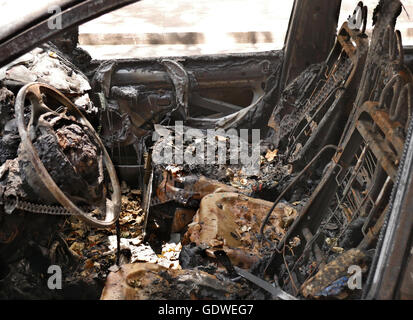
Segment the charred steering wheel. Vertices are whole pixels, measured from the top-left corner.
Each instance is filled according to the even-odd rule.
[[[39,83],[30,83],[21,88],[16,98],[15,109],[15,114],[19,133],[21,140],[22,151],[25,158],[30,161],[35,173],[54,198],[71,214],[79,217],[90,225],[100,228],[105,228],[114,224],[119,218],[121,203],[121,194],[119,182],[112,162],[103,144],[95,130],[86,118],[72,102],[56,89],[50,85]],[[109,175],[113,191],[110,199],[104,194],[106,215],[105,213],[104,221],[94,217],[90,214],[85,212],[72,202],[56,183],[42,162],[36,149],[33,144],[34,133],[40,116],[46,113],[50,113],[59,116],[63,115],[53,109],[44,103],[44,97],[49,97],[65,108],[65,113],[69,113],[71,118],[81,125],[87,128],[102,155],[104,165]],[[24,116],[25,104],[26,99],[30,101],[31,105],[31,119],[26,127]]]

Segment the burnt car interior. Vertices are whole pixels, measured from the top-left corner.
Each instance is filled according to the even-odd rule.
[[[295,0],[283,49],[263,52],[171,57],[95,60],[80,46],[78,25],[136,1],[54,1],[61,6],[62,29],[49,29],[50,13],[29,17],[0,33],[0,299],[94,299],[113,300],[166,299],[270,300],[333,299],[413,299],[412,227],[413,103],[413,47],[404,46],[401,32],[395,26],[404,7],[400,0],[377,0],[377,7],[369,8],[361,1],[354,1],[354,9],[342,25],[338,25],[342,0]],[[50,290],[49,267],[58,265],[63,270],[61,290]],[[248,164],[232,161],[234,147],[247,154],[257,153],[256,161]],[[350,287],[355,266],[361,272],[360,287]],[[259,146],[254,148],[254,140],[241,134],[259,130]],[[168,163],[155,160],[168,151],[175,155]],[[212,150],[212,157],[198,159],[198,150]],[[197,161],[180,161],[179,155],[188,153]],[[217,144],[223,146],[224,152],[216,154]],[[212,140],[204,138],[212,131]]]

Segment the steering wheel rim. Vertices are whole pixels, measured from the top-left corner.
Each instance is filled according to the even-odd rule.
[[[56,200],[72,214],[78,216],[89,225],[99,228],[106,228],[112,226],[119,218],[121,207],[121,190],[114,166],[101,140],[91,124],[72,102],[56,89],[50,85],[34,82],[25,85],[20,89],[16,98],[15,107],[15,114],[19,133],[25,154],[30,161],[35,171],[43,183]],[[90,216],[72,202],[57,185],[43,164],[37,152],[32,143],[30,136],[30,128],[38,115],[45,112],[54,111],[44,104],[42,94],[49,95],[68,109],[75,117],[77,121],[83,125],[88,127],[99,147],[101,148],[103,156],[103,162],[109,174],[113,190],[111,198],[111,205],[106,205],[106,211],[105,220],[99,220]],[[24,121],[24,103],[28,98],[32,105],[32,111],[31,120],[26,128]]]

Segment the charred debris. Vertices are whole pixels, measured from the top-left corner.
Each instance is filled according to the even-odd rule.
[[[383,240],[379,235],[387,224],[400,178],[399,168],[404,160],[405,142],[411,138],[413,77],[411,71],[413,54],[403,48],[401,36],[394,26],[401,7],[400,1],[381,1],[374,13],[374,29],[371,36],[366,35],[367,9],[360,1],[351,17],[336,31],[337,19],[333,14],[313,28],[323,27],[324,37],[305,36],[287,37],[285,50],[262,53],[136,60],[95,61],[77,46],[76,30],[69,31],[58,39],[33,50],[0,70],[0,298],[5,299],[66,299],[75,298],[98,299],[356,299],[368,297]],[[218,141],[231,150],[230,140],[242,129],[260,129],[261,135],[257,173],[246,166],[229,161],[219,164],[158,164],[153,157],[167,149],[177,153]],[[174,142],[190,129],[217,130],[213,141],[186,140],[181,145]],[[62,290],[49,290],[47,282],[50,265],[59,265],[63,271]],[[299,19],[309,2],[297,1],[289,34],[315,21]],[[359,266],[362,273],[363,290],[350,290],[347,285],[351,266]],[[393,289],[396,298],[412,298],[412,287],[402,281],[400,290]],[[329,1],[320,11],[338,12],[340,1]],[[251,153],[251,141],[240,139],[240,145]],[[183,123],[180,131],[175,124]]]

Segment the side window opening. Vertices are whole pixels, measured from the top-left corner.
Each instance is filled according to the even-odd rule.
[[[80,46],[85,49],[96,59],[171,56],[214,54],[251,52],[257,52],[282,49],[294,0],[275,1],[267,0],[202,0],[198,1],[184,0],[171,1],[163,0],[149,0],[139,2],[117,10],[80,26],[79,31],[79,38]]]

